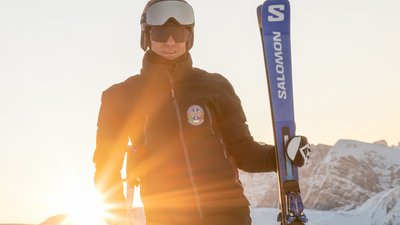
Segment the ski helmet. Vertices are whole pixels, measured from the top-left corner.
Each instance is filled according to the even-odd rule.
[[[193,8],[184,0],[150,0],[146,5],[143,11],[141,18],[141,47],[145,52],[149,46],[150,35],[149,33],[151,26],[162,26],[171,21],[176,23],[181,26],[185,26],[189,30],[190,36],[187,42],[187,50],[191,49],[193,45],[194,39],[194,35],[193,30],[195,22]]]

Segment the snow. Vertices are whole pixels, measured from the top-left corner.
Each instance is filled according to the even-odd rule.
[[[395,149],[391,147],[388,147],[386,141],[381,141],[371,144],[353,140],[340,140],[332,147],[331,151],[331,156],[335,157],[352,156],[356,158],[362,158],[367,152],[378,157],[375,161],[379,160],[379,162],[383,164],[388,166],[393,165],[398,165],[399,163],[400,151],[394,151]]]
[[[382,201],[391,194],[387,193],[379,197],[372,199],[358,209],[350,211],[329,211],[307,210],[305,211],[310,221],[306,225],[338,225],[342,224],[361,225],[390,225],[388,224],[396,225],[400,224],[399,204],[396,205],[397,209],[397,214],[391,215],[385,215],[386,208],[381,208]],[[252,225],[278,225],[276,220],[279,210],[274,208],[251,208]],[[134,224],[137,225],[145,225],[143,212],[140,208],[136,213]],[[375,212],[379,211],[379,213]]]
[[[359,223],[359,216],[355,215],[351,215],[350,213],[344,212],[323,211],[307,210],[306,213],[309,220],[308,225],[337,225],[341,224],[364,225],[370,225],[367,223]],[[258,208],[252,209],[251,214],[253,222],[252,225],[279,225],[276,221],[276,216],[279,210],[275,209]]]
[[[312,210],[306,209],[305,213],[309,219],[308,225],[337,225],[341,224],[364,225],[396,225],[400,224],[400,202],[398,201],[400,198],[400,187],[396,187],[388,191],[383,192],[370,199],[361,206],[353,210],[345,211],[328,211]],[[275,208],[251,208],[252,225],[279,225],[276,221],[276,217],[278,214],[279,210]],[[134,211],[133,221],[135,225],[145,225],[143,208],[136,208]],[[65,224],[48,222],[39,225],[63,225]],[[51,219],[47,221],[56,221]]]
[[[396,225],[400,224],[399,214],[393,216],[397,216],[393,223],[387,222],[386,218],[383,214],[379,215],[374,214],[374,210],[379,207],[371,207],[372,202],[371,202],[361,209],[350,211],[326,211],[310,210],[306,210],[307,218],[308,216],[309,222],[305,225],[337,225],[341,224],[362,225],[380,225],[389,224]],[[276,222],[276,218],[278,214],[279,210],[274,208],[251,208],[252,225],[278,225],[278,222]],[[144,214],[142,208],[138,208],[135,212],[133,223],[136,225],[145,225],[144,218]],[[65,225],[61,222],[57,223],[53,221],[40,224],[41,225]]]
[[[382,192],[373,197],[366,202],[360,207],[353,211],[353,213],[361,215],[365,222],[373,221],[377,224],[393,224],[393,222],[400,225],[400,201],[399,203],[400,195],[400,186],[394,188],[387,191]]]

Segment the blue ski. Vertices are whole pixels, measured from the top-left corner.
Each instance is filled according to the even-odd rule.
[[[291,58],[290,35],[290,4],[288,0],[267,0],[257,8],[257,14],[263,45],[263,50],[265,62],[272,117],[273,123],[277,162],[277,171],[279,187],[280,213],[277,220],[283,225],[302,225],[308,221],[303,211],[304,207],[300,194],[298,168],[293,165],[286,153],[286,146],[291,137],[295,136],[295,127],[292,80]]]

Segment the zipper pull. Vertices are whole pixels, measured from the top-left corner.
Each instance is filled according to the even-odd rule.
[[[174,89],[172,88],[171,90],[172,98],[175,98]]]
[[[172,98],[175,98],[174,86],[174,82],[172,77],[170,76],[172,75],[169,75],[169,79],[171,87],[171,94]]]

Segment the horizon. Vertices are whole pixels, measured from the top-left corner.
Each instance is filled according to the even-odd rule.
[[[94,196],[92,157],[95,147],[98,114],[102,92],[113,84],[121,82],[140,71],[143,53],[139,43],[140,35],[139,17],[147,0],[114,2],[105,0],[95,1],[2,0],[0,4],[1,26],[0,45],[0,100],[2,107],[0,113],[0,175],[2,182],[0,189],[0,223],[16,222],[33,223],[43,222],[47,217],[71,207],[77,196],[85,197],[84,192]],[[292,1],[291,6],[291,40],[295,114],[297,134],[306,136],[312,144],[334,145],[339,139],[349,139],[369,143],[386,140],[389,146],[400,146],[400,106],[399,102],[400,66],[398,62],[400,49],[400,16],[396,10],[400,8],[400,2],[388,0],[373,2],[357,0],[349,2]],[[194,9],[196,19],[194,48],[190,51],[195,66],[211,72],[221,73],[231,82],[242,102],[250,130],[256,141],[272,144],[274,139],[269,104],[260,36],[257,23],[256,8],[263,0],[237,1],[188,0]]]

